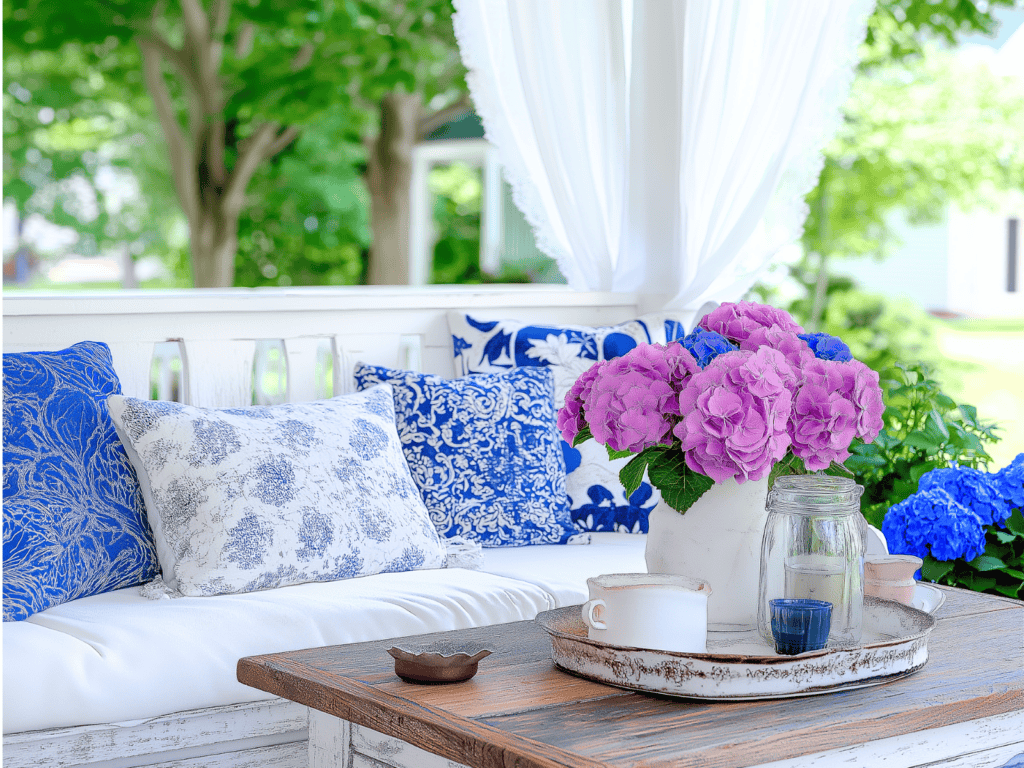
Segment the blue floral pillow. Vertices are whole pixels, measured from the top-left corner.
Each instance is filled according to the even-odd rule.
[[[359,364],[355,371],[356,384],[361,390],[384,381],[393,385],[398,431],[409,467],[437,530],[445,537],[461,536],[478,541],[485,547],[562,543],[575,531],[570,518],[565,487],[565,466],[555,422],[552,373],[535,367],[502,374],[450,380],[437,376]]]
[[[614,326],[592,327],[569,325],[531,324],[513,320],[481,321],[462,312],[452,311],[448,315],[453,344],[456,374],[489,374],[521,368],[544,367],[554,375],[556,410],[562,406],[567,392],[579,376],[596,362],[621,356],[641,343],[665,343],[685,337],[686,330],[678,315],[671,313],[657,313]],[[648,516],[660,499],[658,492],[645,481],[628,499],[617,475],[628,459],[609,460],[604,446],[591,440],[575,448],[562,441],[572,519],[577,530],[647,533]]]
[[[323,401],[259,407],[211,409],[113,396],[108,401],[112,416],[142,482],[165,582],[182,594],[194,596],[248,592],[306,582],[330,581],[378,573],[442,567],[446,554],[411,477],[397,436],[391,387],[383,386]]]
[[[156,576],[157,558],[139,485],[107,410],[106,398],[121,391],[108,346],[97,342],[82,342],[62,351],[3,354],[3,621],[21,620],[47,608],[79,598],[142,583]]]

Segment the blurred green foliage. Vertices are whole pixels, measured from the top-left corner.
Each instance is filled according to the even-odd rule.
[[[4,79],[4,198],[15,202],[23,219],[37,212],[56,225],[73,227],[79,234],[78,253],[91,256],[113,243],[129,243],[134,256],[149,252],[165,255],[180,251],[184,241],[175,197],[167,179],[166,160],[160,147],[163,141],[158,125],[151,119],[151,101],[138,85],[137,58],[111,40],[89,46],[70,42],[57,51],[41,49],[12,53],[5,36]],[[137,186],[142,195],[124,194]]]
[[[980,421],[974,406],[955,403],[934,380],[932,368],[922,363],[901,363],[883,370],[881,383],[885,405],[883,430],[873,442],[867,444],[857,439],[851,447],[851,457],[844,463],[865,489],[861,503],[862,512],[870,523],[880,528],[886,511],[894,504],[917,492],[919,479],[929,470],[954,464],[984,469],[991,459],[983,444],[997,440],[994,425]]]
[[[821,331],[841,338],[850,348],[852,354],[874,370],[882,372],[898,363],[910,361],[923,363],[933,368],[941,368],[948,374],[955,375],[954,364],[944,357],[938,346],[935,330],[935,320],[922,307],[907,299],[893,298],[861,291],[848,277],[830,278],[824,313],[818,325]],[[811,298],[803,295],[789,306],[790,312],[804,323],[809,323]],[[814,274],[804,274],[805,286],[814,279]]]
[[[998,7],[1013,7],[1019,4],[1014,0],[880,0],[868,21],[868,29],[859,67],[863,71],[895,61],[902,61],[919,54],[925,41],[940,40],[951,45],[956,43],[959,37],[973,33],[994,34],[997,24],[992,11]]]
[[[292,146],[264,166],[253,181],[252,204],[239,222],[239,246],[236,261],[236,284],[244,286],[305,285],[345,285],[361,283],[365,267],[365,251],[370,241],[368,194],[360,174],[360,164],[365,156],[361,141],[348,125],[346,110],[336,107],[327,111],[315,130],[305,130]]]
[[[449,284],[465,282],[480,282],[479,258],[482,192],[481,170],[462,163],[454,163],[450,166],[434,168],[430,173],[429,186],[433,199],[433,214],[437,232],[437,241],[434,247],[430,283]]]

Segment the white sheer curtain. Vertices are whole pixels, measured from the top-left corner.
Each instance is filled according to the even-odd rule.
[[[455,26],[474,101],[489,139],[497,146],[517,204],[535,231],[539,249],[556,259],[570,286],[580,290],[639,291],[667,296],[670,306],[695,308],[706,300],[737,300],[779,247],[798,238],[807,212],[802,199],[814,185],[822,164],[821,150],[836,128],[873,0],[456,0]]]

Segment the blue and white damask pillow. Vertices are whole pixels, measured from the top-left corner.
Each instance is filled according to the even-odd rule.
[[[541,367],[549,369],[554,375],[556,412],[564,403],[566,394],[578,377],[596,362],[621,356],[641,343],[665,343],[685,337],[686,330],[678,315],[671,313],[656,313],[613,326],[591,327],[572,325],[534,324],[511,320],[481,321],[463,312],[450,311],[448,317],[452,340],[456,374],[491,374],[520,368]],[[660,499],[658,492],[646,481],[628,499],[617,475],[628,459],[609,460],[605,447],[591,440],[575,448],[562,440],[572,518],[577,530],[646,533],[648,516]]]
[[[226,409],[206,409],[169,402],[145,401],[117,396],[108,399],[110,412],[140,476],[165,583],[182,594],[195,596],[247,592],[307,582],[330,581],[379,573],[443,567],[445,551],[410,474],[396,430],[391,387],[382,386],[320,402]]]
[[[565,469],[553,403],[553,379],[550,372],[536,367],[501,374],[448,380],[438,376],[360,364],[355,369],[355,381],[360,390],[387,381],[394,387],[396,421],[408,464],[436,528],[445,537],[463,536],[489,547],[563,543],[575,530],[570,519],[565,484]]]
[[[157,558],[139,484],[107,411],[106,398],[121,391],[108,346],[98,342],[82,342],[62,351],[4,354],[3,364],[3,621],[21,620],[47,608],[79,598],[139,584],[156,576]]]

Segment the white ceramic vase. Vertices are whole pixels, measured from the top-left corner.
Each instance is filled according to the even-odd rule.
[[[758,593],[762,537],[766,526],[768,481],[766,477],[762,480],[740,484],[733,480],[715,484],[683,515],[662,501],[650,514],[645,556],[649,573],[677,574],[709,581],[712,592],[708,602],[708,630],[713,631],[756,631]]]

